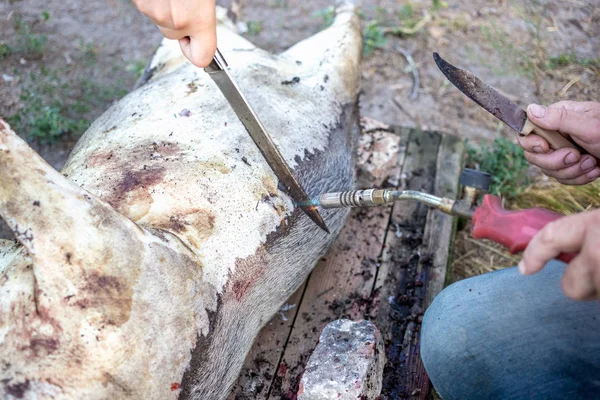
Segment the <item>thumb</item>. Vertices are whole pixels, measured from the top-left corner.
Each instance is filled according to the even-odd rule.
[[[201,36],[201,40],[197,37],[191,36],[193,37],[186,37],[179,40],[180,47],[185,57],[198,67],[203,68],[209,65],[216,51],[216,37],[214,40],[209,36]]]
[[[537,126],[550,130],[555,130],[565,134],[580,138],[586,137],[593,128],[593,119],[585,118],[577,111],[565,104],[567,102],[561,102],[547,107],[535,104],[530,104],[527,109],[527,114],[530,120]]]

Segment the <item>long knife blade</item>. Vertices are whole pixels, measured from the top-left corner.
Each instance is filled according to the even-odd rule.
[[[434,53],[433,56],[436,63],[439,68],[446,77],[452,83],[462,92],[486,110],[502,121],[515,131],[520,134],[527,119],[527,115],[525,111],[510,100],[472,74],[468,72],[455,67],[441,58],[438,53]]]
[[[317,208],[311,204],[311,200],[294,175],[273,141],[241,92],[227,69],[228,65],[218,48],[211,63],[205,70],[213,80],[231,106],[280,182],[292,198],[308,216],[315,223],[326,232],[330,233]]]

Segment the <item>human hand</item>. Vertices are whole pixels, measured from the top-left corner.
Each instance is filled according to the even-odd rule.
[[[527,109],[527,114],[532,123],[540,127],[551,130],[556,130],[565,136],[571,138],[590,154],[582,155],[575,148],[563,148],[556,150],[552,150],[545,139],[537,135],[533,134],[517,139],[525,151],[525,157],[530,163],[539,167],[546,175],[556,178],[560,183],[572,185],[583,185],[591,182],[600,176],[600,121],[600,103],[590,102],[562,101],[545,107],[530,103]]]
[[[539,272],[545,265],[549,261],[562,253],[579,253],[567,266],[563,275],[561,285],[564,292],[568,297],[578,300],[585,300],[600,298],[600,209],[584,212],[558,219],[548,224],[536,234],[523,253],[523,257],[519,265],[520,274],[529,275]]]
[[[133,0],[140,12],[148,17],[157,25],[164,36],[169,39],[178,40],[183,54],[194,64],[199,67],[206,67],[211,61],[216,51],[216,10],[215,0]]]

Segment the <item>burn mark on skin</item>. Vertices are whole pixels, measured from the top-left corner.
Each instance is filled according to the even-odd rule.
[[[161,63],[154,67],[150,68],[150,66],[148,65],[136,83],[134,87],[134,89],[136,89],[142,86],[152,79],[153,76],[156,72],[164,67],[164,64]]]
[[[55,352],[59,347],[60,343],[58,339],[52,338],[32,338],[30,341],[30,348],[32,352],[36,357],[45,356],[49,355]]]
[[[264,195],[258,203],[257,202],[256,210],[258,209],[258,205],[261,202],[269,204],[278,214],[278,215],[282,215],[285,209],[283,206],[278,206],[274,203],[272,199],[278,196],[273,194],[267,194],[269,195]]]
[[[133,393],[132,389],[128,387],[125,383],[121,381],[116,379],[113,375],[105,371],[102,376],[103,380],[102,382],[103,386],[111,385],[122,393],[127,396],[131,396]]]
[[[87,284],[83,289],[97,292],[101,292],[112,293],[113,291],[118,293],[122,290],[124,286],[117,277],[105,275],[102,274],[97,271],[93,271],[86,276]]]
[[[10,380],[4,379],[0,382],[2,382],[5,388],[5,392],[9,395],[17,399],[24,399],[26,392],[28,392],[30,388],[30,381],[27,379],[23,382],[13,384],[9,384]]]
[[[178,143],[168,141],[162,142],[153,141],[144,143],[130,150],[127,150],[126,157],[129,165],[133,165],[134,161],[147,160],[150,162],[159,158],[176,156],[181,154],[182,150]],[[128,166],[122,165],[117,159],[125,159],[124,155],[120,157],[118,151],[116,155],[114,150],[91,153],[84,163],[89,167],[94,167],[101,166],[106,167],[109,171],[118,169],[119,173]]]
[[[204,169],[212,169],[217,171],[222,174],[228,174],[231,170],[232,169],[221,161],[217,160],[213,160],[213,161],[204,162],[200,163],[200,167]]]
[[[113,188],[113,192],[109,194],[105,200],[119,212],[124,215],[135,221],[147,214],[153,201],[152,197],[149,192],[150,187],[164,181],[164,176],[166,171],[164,167],[146,167],[136,171],[125,171],[122,176],[120,182]]]
[[[188,89],[186,92],[187,95],[189,95],[196,92],[198,88],[198,86],[197,81],[192,81],[187,84]]]
[[[112,127],[103,131],[103,133],[108,133],[117,129],[117,127],[118,126],[114,125]]]
[[[153,150],[159,154],[164,157],[169,157],[181,154],[182,150],[177,143],[167,142],[159,143],[153,142],[152,145]]]
[[[86,165],[92,167],[100,165],[104,165],[106,161],[111,160],[113,157],[113,151],[109,151],[108,153],[104,152],[98,153],[94,153],[90,156],[88,157],[86,161]]]
[[[206,240],[211,236],[214,230],[215,220],[215,216],[210,211],[202,209],[193,209],[182,213],[176,213],[165,219],[156,221],[152,221],[152,226],[156,228],[165,230],[177,235],[182,236],[193,246],[197,248]]]
[[[267,263],[266,255],[267,253],[266,248],[260,247],[255,254],[244,259],[240,259],[236,260],[235,277],[236,280],[230,284],[229,288],[224,295],[225,300],[233,297],[237,301],[243,301],[252,287],[263,277]]]
[[[296,76],[297,77],[294,77],[290,80],[285,80],[280,83],[283,85],[289,85],[296,84],[300,82],[300,77]]]
[[[161,182],[164,177],[165,168],[159,167],[158,168],[144,169],[133,172],[134,171],[126,171],[123,176],[121,183],[118,187],[117,191],[124,194],[141,188],[147,188]]]
[[[269,195],[277,197],[277,187],[275,183],[271,177],[267,176],[263,176],[262,178],[262,182]]]
[[[34,238],[30,228],[29,228],[22,230],[20,229],[18,224],[16,224],[14,230],[13,228],[13,233],[16,239],[27,248],[31,250],[34,248],[33,244],[33,240]]]
[[[251,281],[238,281],[233,284],[232,290],[234,294],[237,301],[241,301],[245,295],[248,290],[251,286],[253,282]]]
[[[92,308],[96,309],[103,318],[102,322],[110,325],[119,326],[126,322],[129,318],[132,304],[133,289],[131,285],[115,276],[106,275],[96,270],[86,273],[85,279],[86,283],[82,289],[82,298],[73,303],[73,305],[82,309]]]

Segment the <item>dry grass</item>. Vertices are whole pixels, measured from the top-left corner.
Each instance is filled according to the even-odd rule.
[[[600,207],[600,181],[584,186],[568,186],[562,185],[553,180],[537,182],[530,186],[504,207],[512,209],[521,209],[537,207],[547,208],[565,215],[569,215]],[[476,240],[470,237],[471,226],[469,222],[456,236],[454,259],[451,269],[450,283],[473,276],[516,265],[520,259],[519,255],[512,255],[499,245],[487,240]]]
[[[565,215],[569,215],[600,207],[600,182],[596,182],[583,186],[570,186],[562,185],[554,181],[547,181],[533,184],[522,193],[510,204],[510,208],[517,209],[521,209],[535,207],[540,207],[547,208]]]

